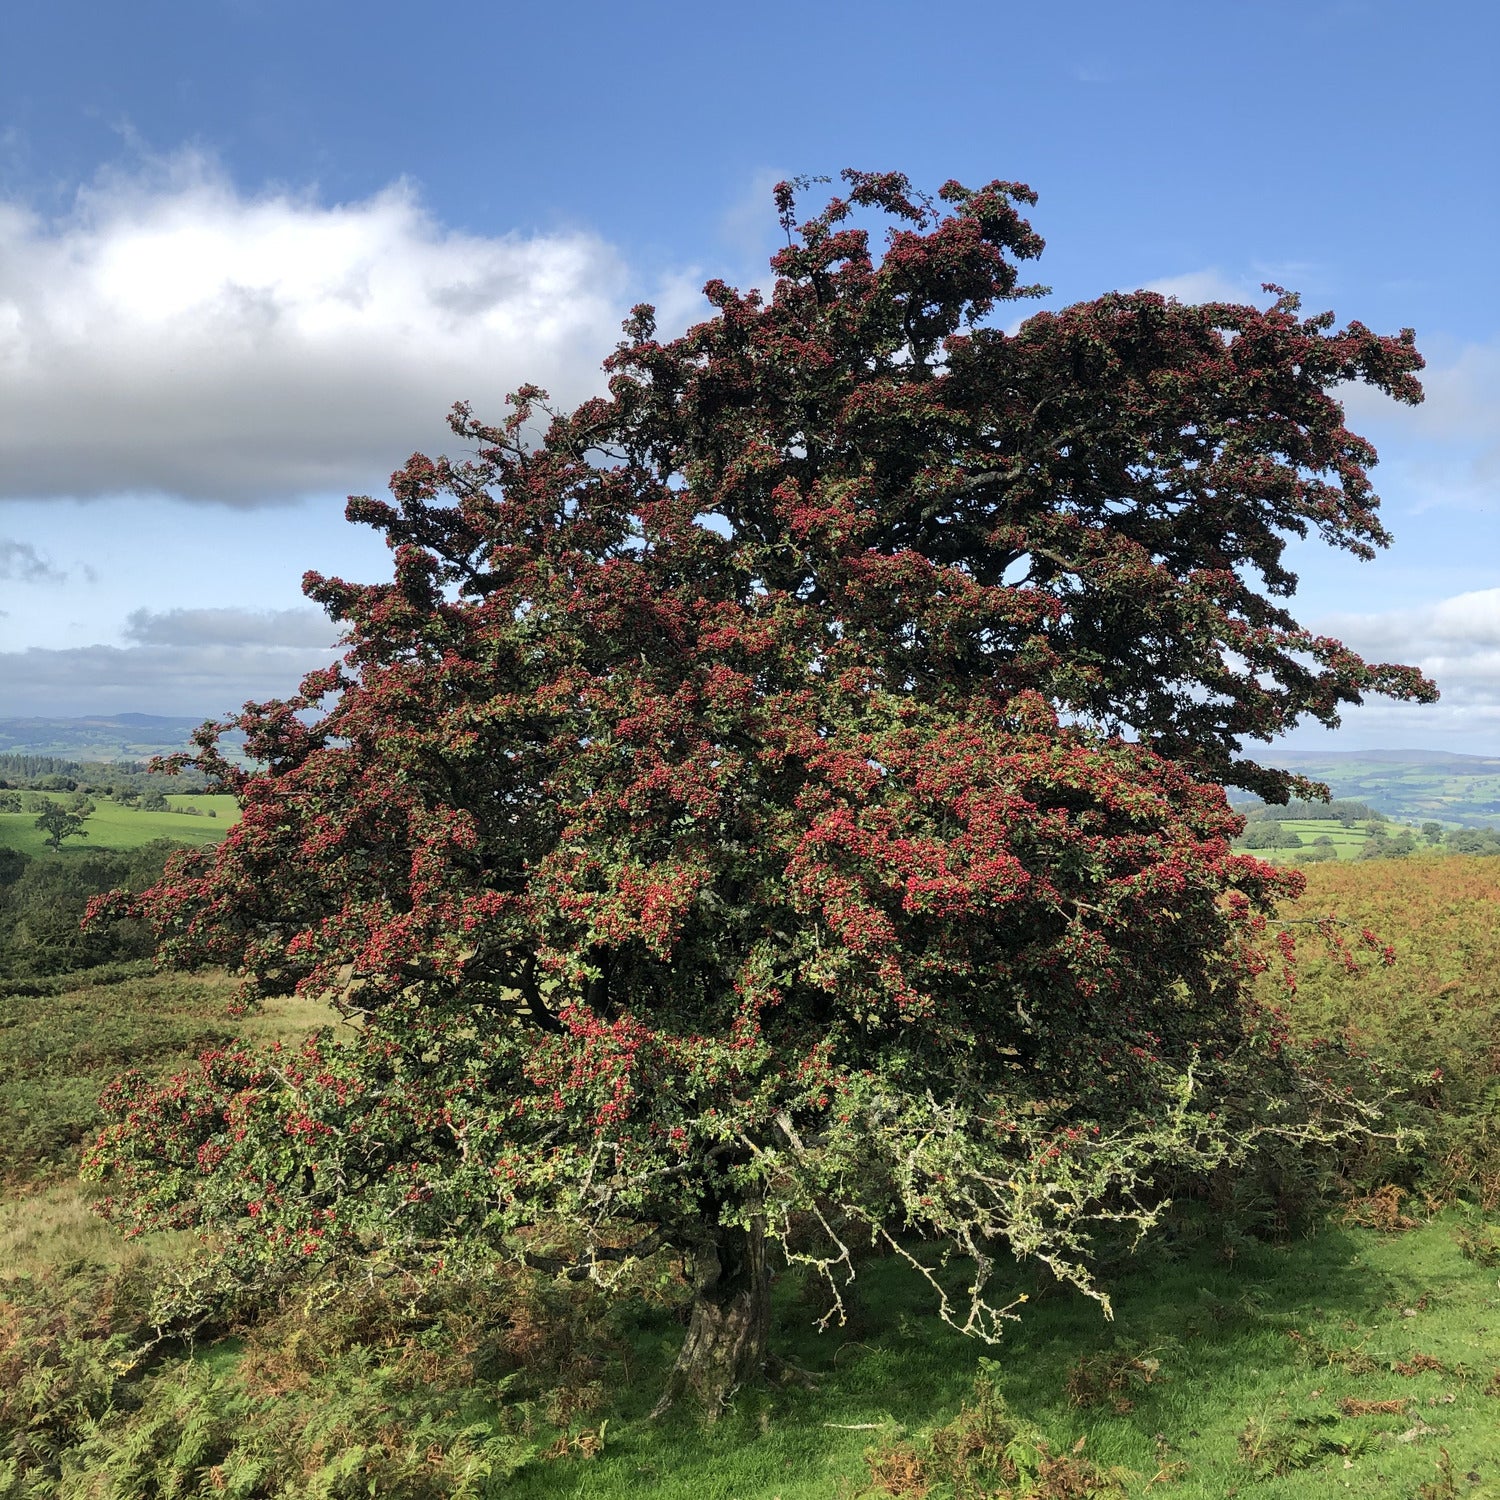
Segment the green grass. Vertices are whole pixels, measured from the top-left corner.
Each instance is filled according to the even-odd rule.
[[[1257,857],[1273,862],[1296,863],[1314,852],[1314,844],[1317,839],[1325,837],[1331,841],[1334,855],[1341,860],[1357,859],[1371,838],[1363,824],[1346,828],[1336,820],[1288,819],[1279,821],[1279,826],[1297,835],[1302,841],[1301,848],[1280,848],[1246,849]],[[1403,824],[1391,822],[1384,825],[1385,833],[1393,839],[1406,831],[1418,837],[1418,849],[1429,848],[1416,829]]]
[[[1272,854],[1294,856],[1307,851],[1319,837],[1329,837],[1339,858],[1350,859],[1357,857],[1368,841],[1369,834],[1361,827],[1346,828],[1335,820],[1297,820],[1284,821],[1281,826],[1299,836],[1304,844],[1304,850],[1283,850],[1261,851]]]
[[[780,1299],[784,1351],[814,1375],[816,1387],[742,1391],[728,1415],[709,1428],[689,1410],[654,1425],[645,1420],[678,1330],[669,1326],[641,1331],[618,1400],[588,1419],[608,1422],[602,1456],[532,1465],[509,1482],[504,1494],[534,1500],[610,1500],[629,1495],[668,1500],[827,1500],[868,1482],[867,1450],[952,1420],[987,1354],[998,1389],[1013,1412],[1041,1427],[1058,1453],[1082,1440],[1085,1457],[1134,1471],[1129,1492],[1218,1499],[1238,1493],[1278,1500],[1342,1493],[1403,1499],[1434,1478],[1441,1448],[1448,1448],[1464,1495],[1500,1495],[1500,1399],[1484,1390],[1500,1361],[1500,1293],[1493,1270],[1463,1259],[1448,1217],[1397,1238],[1337,1227],[1284,1247],[1260,1247],[1227,1265],[1202,1244],[1166,1261],[1152,1253],[1116,1281],[1113,1325],[1079,1297],[1055,1293],[1033,1302],[999,1348],[987,1350],[952,1333],[925,1312],[899,1264],[880,1263],[864,1272],[867,1330],[817,1336],[793,1295]],[[1125,1387],[1127,1410],[1079,1406],[1069,1395],[1069,1378],[1081,1361],[1118,1352],[1158,1362],[1150,1382]],[[1330,1451],[1278,1476],[1274,1457],[1297,1458],[1286,1439],[1309,1438],[1351,1448],[1354,1458]],[[1344,1399],[1405,1402],[1399,1415],[1345,1416],[1337,1403]],[[1392,1367],[1421,1353],[1445,1368],[1405,1377]],[[1242,1437],[1269,1457],[1249,1462]]]
[[[105,799],[96,799],[96,810],[84,824],[85,838],[68,839],[63,846],[64,854],[88,848],[132,849],[163,838],[186,844],[209,844],[219,842],[238,818],[238,807],[233,796],[204,794],[169,796],[170,811],[147,812]],[[0,844],[35,856],[48,850],[43,833],[35,827],[35,813],[0,813]],[[197,816],[187,811],[188,807],[197,809]],[[212,819],[206,815],[211,809],[216,814]],[[68,800],[60,794],[52,800]]]
[[[684,1330],[661,1304],[621,1303],[602,1320],[609,1339],[575,1372],[527,1368],[508,1386],[507,1361],[525,1342],[526,1312],[497,1277],[484,1278],[483,1307],[457,1284],[438,1313],[391,1293],[391,1330],[355,1310],[340,1336],[312,1294],[293,1289],[271,1319],[177,1352],[118,1392],[107,1437],[117,1458],[141,1438],[146,1416],[163,1422],[164,1466],[199,1416],[294,1465],[312,1461],[313,1440],[288,1433],[338,1411],[341,1433],[396,1433],[414,1447],[409,1472],[434,1475],[420,1491],[391,1480],[381,1494],[457,1495],[424,1451],[456,1453],[463,1425],[477,1422],[481,1440],[532,1448],[525,1468],[466,1493],[522,1500],[838,1500],[900,1492],[870,1489],[867,1454],[904,1443],[921,1452],[924,1434],[951,1421],[987,1371],[1013,1414],[1041,1431],[1053,1450],[1130,1471],[1124,1492],[1148,1500],[1304,1500],[1344,1494],[1382,1500],[1500,1497],[1500,1246],[1500,1213],[1453,1209],[1402,1234],[1335,1224],[1281,1246],[1235,1240],[1236,1258],[1193,1210],[1107,1274],[1116,1320],[1022,1266],[1011,1274],[1031,1298],[999,1347],[985,1348],[941,1326],[919,1282],[895,1259],[864,1264],[849,1325],[817,1334],[815,1305],[792,1274],[777,1287],[777,1351],[810,1373],[814,1384],[745,1388],[715,1425],[688,1403],[655,1424],[647,1420]],[[131,1251],[88,1213],[88,1193],[59,1176],[90,1118],[96,1086],[125,1064],[166,1069],[216,1034],[293,1037],[330,1013],[288,999],[239,1022],[225,1017],[226,978],[142,975],[71,991],[61,979],[0,1000],[0,1148],[50,1164],[0,1201],[0,1367],[6,1356],[7,1301],[34,1309],[35,1347],[58,1342],[48,1299],[75,1298],[80,1318],[130,1303],[129,1286],[170,1278],[190,1239],[158,1236]],[[1500,1200],[1490,1155],[1441,1120],[1496,1119],[1489,1089],[1500,1060],[1496,981],[1500,861],[1434,857],[1312,867],[1304,911],[1331,910],[1395,943],[1401,962],[1354,977],[1310,944],[1293,1018],[1318,1032],[1346,1030],[1419,1070],[1441,1061],[1446,1077],[1428,1107],[1433,1190]],[[449,1412],[420,1427],[421,1402],[471,1356]],[[540,1361],[567,1341],[568,1323],[531,1317]],[[117,1491],[209,1496],[212,1476],[189,1467],[174,1487]],[[566,1422],[553,1386],[585,1392]],[[512,1353],[480,1369],[491,1330]],[[1344,1410],[1347,1402],[1398,1402],[1392,1412]],[[906,1499],[955,1500],[941,1483]],[[104,1347],[92,1332],[65,1359]],[[1451,1490],[1438,1471],[1444,1449],[1451,1456]],[[7,1436],[0,1423],[0,1490]],[[1404,1207],[1420,1216],[1420,1191]]]

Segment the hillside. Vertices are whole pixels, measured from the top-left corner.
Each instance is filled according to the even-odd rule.
[[[1428,819],[1471,828],[1500,823],[1500,759],[1429,750],[1374,750],[1354,752],[1285,752],[1271,756],[1275,762],[1328,785],[1336,798],[1360,800],[1397,821],[1418,824]]]
[[[190,735],[203,721],[203,717],[174,717],[135,713],[112,715],[46,718],[0,718],[0,753],[22,753],[88,761],[146,760],[150,757],[188,748]]]
[[[1297,1171],[1226,1183],[1225,1221],[1186,1201],[1136,1255],[1117,1245],[1105,1257],[1115,1321],[1028,1263],[1004,1267],[1026,1304],[997,1349],[958,1336],[937,1321],[928,1292],[893,1256],[859,1255],[847,1323],[816,1331],[827,1300],[798,1268],[784,1274],[775,1304],[776,1344],[800,1375],[742,1390],[713,1426],[687,1406],[654,1423],[648,1416],[681,1336],[679,1270],[666,1256],[642,1269],[633,1296],[611,1307],[587,1284],[549,1283],[507,1262],[485,1272],[351,1277],[247,1294],[231,1337],[211,1325],[196,1342],[152,1343],[157,1290],[193,1287],[190,1235],[152,1234],[125,1245],[86,1210],[94,1192],[71,1181],[78,1146],[98,1125],[97,1091],[123,1066],[166,1074],[215,1041],[296,1041],[331,1012],[290,998],[235,1017],[226,975],[149,975],[144,966],[0,990],[0,1191],[0,1494],[262,1496],[275,1500],[374,1493],[453,1500],[505,1495],[543,1500],[875,1500],[959,1495],[1299,1500],[1349,1493],[1390,1500],[1500,1494],[1500,1333],[1494,1316],[1500,1247],[1500,1142],[1493,1127],[1500,1076],[1500,859],[1431,856],[1317,867],[1291,919],[1325,911],[1392,944],[1397,962],[1350,973],[1308,938],[1288,1019],[1304,1034],[1346,1035],[1415,1081],[1387,1120],[1425,1134],[1379,1140],[1344,1164],[1349,1201],[1313,1235],[1313,1217],[1281,1222]],[[965,1267],[932,1268],[954,1286]],[[1287,1000],[1268,974],[1267,998]]]

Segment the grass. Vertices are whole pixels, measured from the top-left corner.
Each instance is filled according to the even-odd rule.
[[[1328,837],[1340,859],[1353,859],[1361,852],[1369,838],[1367,831],[1360,827],[1345,827],[1336,821],[1318,820],[1290,820],[1283,823],[1282,827],[1297,834],[1302,840],[1305,848],[1310,848],[1317,838]],[[1270,851],[1278,853],[1286,852],[1295,855],[1298,851]]]
[[[334,1018],[331,1010],[280,1000],[261,1013],[235,1021],[227,1014],[234,985],[225,975],[137,974],[51,994],[0,994],[0,1182],[48,1182],[73,1171],[78,1145],[95,1126],[97,1096],[104,1085],[130,1067],[161,1073],[179,1065],[205,1048],[234,1034],[262,1038],[299,1035]]]
[[[601,1455],[530,1466],[508,1482],[504,1494],[534,1500],[613,1500],[624,1495],[676,1500],[822,1500],[841,1495],[903,1493],[869,1487],[868,1453],[953,1419],[978,1374],[988,1373],[1008,1407],[1045,1431],[1055,1454],[1081,1447],[1097,1466],[1130,1470],[1127,1492],[1205,1498],[1248,1494],[1278,1500],[1342,1493],[1407,1498],[1435,1478],[1442,1447],[1450,1453],[1466,1494],[1500,1496],[1500,1399],[1485,1390],[1500,1360],[1500,1298],[1493,1273],[1463,1259],[1446,1217],[1398,1238],[1338,1227],[1283,1247],[1261,1247],[1227,1265],[1205,1247],[1183,1248],[1166,1264],[1152,1254],[1116,1281],[1117,1321],[1105,1325],[1093,1305],[1061,1292],[1039,1297],[998,1349],[987,1351],[945,1329],[921,1309],[899,1264],[880,1262],[863,1273],[869,1331],[818,1336],[789,1282],[779,1305],[784,1350],[814,1376],[816,1387],[742,1391],[728,1414],[710,1428],[688,1410],[653,1425],[645,1420],[676,1329],[642,1329],[631,1352],[629,1376],[617,1400],[590,1415],[590,1428],[608,1423]],[[1129,1369],[1133,1362],[1145,1371],[1102,1400],[1081,1406],[1077,1396],[1108,1385],[1087,1372]],[[1397,1411],[1366,1413],[1340,1402],[1400,1403]]]
[[[62,853],[67,854],[88,848],[132,849],[163,838],[186,844],[211,844],[220,841],[239,816],[237,803],[231,795],[171,795],[169,811],[145,811],[104,799],[96,799],[96,809],[83,826],[87,837],[66,840]],[[35,856],[48,851],[44,834],[35,827],[35,813],[0,813],[0,844]],[[52,800],[67,801],[61,793]],[[211,809],[216,814],[212,819],[206,815]]]
[[[91,1211],[91,1194],[75,1179],[64,1179],[28,1192],[15,1192],[0,1200],[0,1297],[7,1279],[40,1276],[57,1267],[78,1264],[114,1269],[145,1244],[153,1250],[190,1249],[193,1237],[158,1234],[131,1243]]]

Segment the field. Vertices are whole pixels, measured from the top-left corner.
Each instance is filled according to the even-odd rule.
[[[1282,758],[1291,769],[1330,786],[1335,797],[1363,801],[1392,818],[1415,824],[1430,819],[1450,824],[1474,827],[1500,824],[1500,759],[1432,752],[1372,751],[1331,754],[1289,754]]]
[[[1317,839],[1325,837],[1331,840],[1336,856],[1341,859],[1352,859],[1357,857],[1368,841],[1369,835],[1363,827],[1345,827],[1337,821],[1325,820],[1298,819],[1282,821],[1280,827],[1297,835],[1302,841],[1303,849],[1274,849],[1255,851],[1263,857],[1274,858],[1278,857],[1295,859],[1309,850]]]
[[[83,826],[87,837],[67,840],[63,846],[64,854],[87,848],[132,849],[162,838],[185,844],[209,844],[219,842],[239,815],[235,799],[229,795],[169,795],[170,811],[145,811],[104,799],[95,799],[96,809]],[[0,844],[36,856],[47,849],[44,834],[35,827],[35,813],[0,813]],[[60,793],[53,800],[67,801]]]
[[[1292,1020],[1305,1033],[1346,1035],[1428,1079],[1398,1118],[1427,1136],[1372,1157],[1355,1199],[1321,1224],[1278,1238],[1228,1231],[1195,1203],[1173,1211],[1164,1233],[1106,1267],[1116,1320],[1023,1263],[1007,1273],[1030,1300],[1000,1345],[990,1349],[945,1330],[912,1276],[890,1257],[862,1261],[848,1324],[818,1334],[819,1291],[791,1272],[777,1288],[777,1347],[806,1378],[742,1390],[716,1424],[688,1405],[653,1423],[647,1417],[682,1334],[672,1262],[652,1263],[632,1299],[607,1306],[586,1287],[563,1289],[503,1266],[485,1276],[289,1287],[231,1325],[139,1361],[130,1352],[153,1288],[187,1278],[188,1236],[155,1236],[126,1247],[87,1212],[87,1193],[70,1176],[75,1143],[91,1129],[96,1088],[122,1066],[172,1069],[200,1046],[234,1034],[291,1040],[331,1014],[290,1000],[239,1021],[227,1015],[228,979],[128,972],[118,982],[71,989],[66,978],[0,997],[0,1168],[12,1183],[0,1207],[0,1494],[137,1497],[165,1495],[523,1497],[527,1500],[819,1500],[1117,1496],[1301,1500],[1338,1493],[1398,1500],[1500,1495],[1500,871],[1500,859],[1423,856],[1311,867],[1301,914],[1331,910],[1350,933],[1368,925],[1396,948],[1398,963],[1355,976],[1306,938]],[[7,1491],[7,1457],[47,1450],[59,1479]]]
[[[125,714],[66,718],[0,718],[0,753],[11,752],[54,756],[76,760],[148,760],[154,755],[189,748],[190,736],[203,720],[189,717],[169,717],[141,714]]]

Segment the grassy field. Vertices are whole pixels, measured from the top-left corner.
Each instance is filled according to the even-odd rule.
[[[1350,753],[1321,756],[1312,753],[1287,755],[1286,762],[1299,772],[1330,786],[1335,797],[1363,801],[1391,817],[1418,824],[1428,819],[1472,827],[1500,824],[1500,760],[1470,756],[1375,751],[1365,755]]]
[[[87,848],[130,849],[164,838],[186,844],[208,844],[220,841],[238,816],[238,805],[231,795],[170,795],[170,811],[144,811],[105,799],[96,799],[96,809],[83,826],[87,837],[67,840],[62,847],[65,853]],[[36,855],[47,849],[43,833],[35,827],[35,813],[0,813],[0,845]],[[67,801],[61,793],[52,800]]]
[[[987,1351],[951,1333],[927,1314],[899,1267],[887,1262],[866,1269],[865,1328],[818,1336],[790,1283],[780,1309],[783,1347],[813,1377],[814,1387],[741,1393],[729,1415],[707,1430],[687,1412],[655,1426],[645,1420],[672,1340],[669,1328],[643,1330],[631,1351],[632,1376],[617,1398],[591,1415],[587,1427],[606,1421],[604,1452],[591,1459],[528,1466],[499,1493],[539,1500],[608,1500],[639,1495],[664,1500],[828,1500],[835,1496],[952,1494],[935,1472],[930,1492],[903,1457],[922,1458],[934,1430],[954,1421],[979,1376],[989,1378],[1007,1410],[1041,1434],[1053,1455],[1078,1454],[1118,1480],[1118,1489],[1056,1488],[1053,1495],[1160,1493],[1206,1500],[1243,1493],[1279,1500],[1340,1493],[1408,1498],[1437,1479],[1446,1448],[1465,1495],[1500,1495],[1500,1407],[1488,1386],[1500,1358],[1500,1302],[1493,1271],[1463,1259],[1447,1220],[1395,1238],[1340,1227],[1284,1247],[1261,1247],[1230,1265],[1191,1243],[1180,1243],[1165,1266],[1154,1254],[1116,1279],[1117,1320],[1106,1325],[1090,1303],[1045,1289],[1001,1346]]]
[[[1337,857],[1341,859],[1357,858],[1370,837],[1364,828],[1358,826],[1346,828],[1337,821],[1325,820],[1298,819],[1282,822],[1280,826],[1301,838],[1304,849],[1275,849],[1255,852],[1267,857],[1295,857],[1308,851],[1317,839],[1325,837],[1330,839]]]
[[[100,1083],[124,1065],[166,1070],[221,1035],[293,1039],[331,1013],[289,999],[241,1021],[227,1017],[227,978],[130,974],[118,983],[0,998],[0,1135],[11,1185],[0,1199],[0,1494],[7,1494],[7,1443],[52,1444],[67,1479],[14,1493],[128,1499],[173,1495],[496,1497],[519,1500],[868,1500],[994,1500],[1003,1493],[1059,1500],[1104,1496],[1303,1500],[1342,1494],[1392,1500],[1500,1499],[1500,1174],[1482,1152],[1500,1129],[1500,859],[1418,857],[1312,866],[1300,915],[1325,910],[1394,944],[1399,963],[1353,976],[1307,941],[1292,1019],[1305,1032],[1346,1034],[1419,1070],[1442,1058],[1446,1077],[1424,1094],[1430,1157],[1377,1229],[1365,1204],[1283,1244],[1228,1239],[1192,1204],[1140,1252],[1107,1270],[1116,1320],[1025,1264],[1008,1273],[1030,1299],[1001,1344],[991,1349],[944,1329],[912,1274],[892,1258],[861,1264],[849,1324],[817,1333],[817,1290],[789,1273],[776,1291],[777,1347],[810,1381],[743,1389],[716,1424],[687,1404],[656,1423],[647,1418],[682,1336],[665,1259],[638,1302],[549,1302],[510,1271],[477,1282],[377,1285],[289,1292],[263,1315],[132,1368],[130,1309],[187,1261],[188,1237],[154,1236],[127,1248],[88,1212],[88,1194],[67,1176]],[[1009,1454],[1022,1473],[1003,1489],[990,1460]]]
[[[0,1184],[51,1182],[75,1173],[78,1144],[95,1125],[95,1098],[107,1083],[130,1067],[159,1072],[179,1066],[206,1048],[237,1034],[254,1038],[301,1035],[313,1025],[331,1022],[334,1014],[324,1008],[280,1000],[258,1014],[233,1021],[228,1013],[235,984],[222,974],[194,975],[152,974],[144,963],[98,982],[65,987],[66,981],[12,982],[0,996]]]

